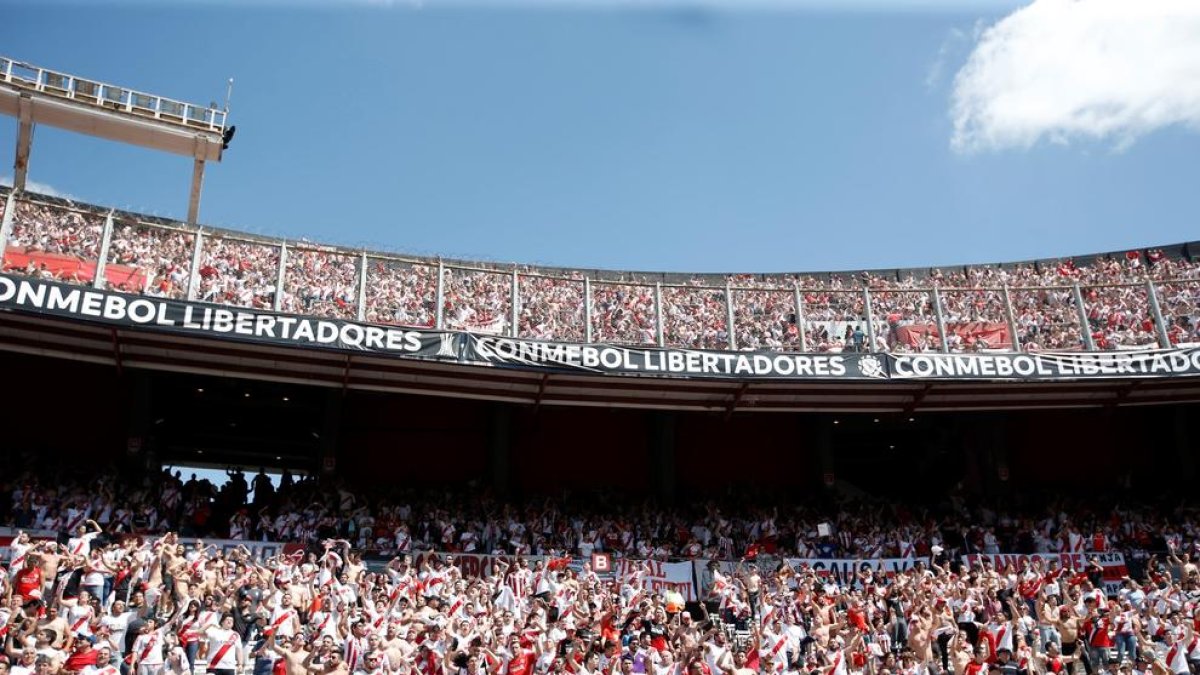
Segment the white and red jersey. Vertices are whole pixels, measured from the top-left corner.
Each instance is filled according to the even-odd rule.
[[[531,595],[532,585],[532,571],[527,568],[523,568],[515,571],[509,575],[509,584],[518,600],[523,600],[527,598]]]
[[[1010,651],[1010,653],[1014,653],[1013,631],[1012,626],[1006,622],[994,627],[989,627],[988,630],[992,637],[995,650],[1006,649]]]
[[[1188,675],[1190,672],[1187,661],[1188,650],[1186,645],[1177,639],[1169,648],[1165,658],[1166,668],[1176,675]]]
[[[278,639],[293,636],[294,632],[294,621],[296,617],[295,609],[291,607],[277,607],[272,612],[269,628]]]
[[[787,665],[788,637],[785,631],[777,635],[767,632],[763,635],[763,649],[760,654],[767,665],[764,669],[771,672],[782,672]]]
[[[161,666],[163,662],[164,629],[160,628],[138,636],[134,643],[132,651],[138,665]]]
[[[8,572],[10,578],[14,578],[20,570],[24,567],[29,551],[32,547],[29,543],[21,543],[14,539],[9,545],[11,560]]]
[[[829,664],[824,670],[822,675],[848,675],[848,669],[844,650],[837,650],[833,655]]]
[[[92,631],[89,624],[94,617],[94,611],[90,605],[82,605],[76,604],[68,608],[67,615],[67,621],[69,628],[69,633],[73,635],[81,633],[85,635],[91,635]]]
[[[353,671],[358,669],[365,661],[365,656],[368,651],[368,647],[365,638],[351,636],[345,642],[343,658],[348,667]]]
[[[395,532],[395,546],[397,551],[401,553],[406,553],[412,551],[412,540],[408,531],[403,528],[398,528]]]
[[[242,649],[240,636],[236,631],[223,629],[219,627],[209,627],[205,633],[208,640],[208,666],[210,670],[235,670],[238,666],[240,654]]]
[[[82,675],[120,675],[120,670],[116,665],[108,664],[110,665],[101,666],[89,665],[84,667],[81,671]]]

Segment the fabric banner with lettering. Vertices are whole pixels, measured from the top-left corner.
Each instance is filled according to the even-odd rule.
[[[1200,347],[1136,351],[1006,353],[819,353],[751,352],[644,347],[540,341],[474,333],[428,330],[304,316],[111,292],[9,274],[0,274],[0,310],[77,320],[106,326],[245,342],[441,361],[451,363],[565,372],[656,377],[691,377],[769,380],[945,380],[1044,381],[1107,378],[1200,376]]]
[[[870,570],[874,576],[894,577],[898,573],[912,568],[917,561],[928,564],[928,558],[829,559],[809,558],[778,558],[771,556],[759,555],[755,561],[761,573],[773,572],[782,562],[799,571],[811,570],[821,579],[830,584],[835,584],[840,588],[857,588],[861,585],[857,574]],[[707,595],[712,585],[712,575],[709,569],[710,560],[694,560],[693,565],[702,595]],[[734,561],[717,561],[717,566],[721,573],[727,576],[734,574],[741,563]]]
[[[962,556],[962,563],[971,566],[982,564],[986,559],[996,570],[1004,570],[1011,565],[1017,572],[1036,562],[1040,562],[1044,571],[1050,562],[1056,562],[1061,569],[1072,570],[1077,573],[1087,570],[1090,561],[1096,558],[1103,569],[1103,582],[1106,594],[1113,596],[1119,591],[1123,579],[1128,573],[1123,553],[1119,552],[1084,552],[1064,553],[1045,552],[1026,554],[1001,553],[993,554],[971,554]]]

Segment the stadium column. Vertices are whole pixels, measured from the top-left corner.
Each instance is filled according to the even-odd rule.
[[[1190,484],[1195,477],[1197,454],[1199,446],[1193,442],[1192,417],[1195,409],[1189,409],[1182,406],[1177,406],[1170,412],[1171,418],[1171,438],[1179,459],[1180,478]]]
[[[94,275],[93,283],[93,287],[97,289],[104,289],[105,270],[107,263],[108,253],[110,246],[113,224],[113,215],[111,210],[106,217],[102,232],[97,264]]]
[[[1002,289],[1002,296],[1004,304],[1008,329],[1010,333],[1010,351],[1019,352],[1023,351],[1019,335],[1017,331],[1013,308],[1009,289],[1006,283]]]
[[[515,266],[512,272],[511,289],[511,314],[510,337],[514,338],[518,337],[518,325],[520,309],[519,282],[518,272]]]
[[[940,340],[941,353],[949,353],[948,340],[946,332],[946,325],[944,319],[940,289],[936,284],[932,290],[934,304],[934,308]]]
[[[150,422],[152,391],[152,381],[147,371],[132,369],[127,372],[131,380],[132,393],[129,401],[126,433],[127,443],[127,467],[136,475],[142,475],[146,472],[157,472],[161,470],[161,466],[158,462],[154,439],[150,438],[151,427]]]
[[[203,230],[198,228],[195,233],[187,293],[188,300],[195,300],[199,299],[199,277],[201,258],[203,246]]]
[[[321,435],[319,439],[318,450],[321,460],[320,468],[326,474],[336,472],[337,462],[339,433],[343,408],[346,398],[342,390],[334,388],[329,388],[326,393]]]
[[[798,282],[793,282],[794,305],[795,313],[794,317],[799,339],[800,349],[801,352],[808,352],[807,338],[805,326],[805,315],[803,297]]]
[[[511,489],[511,460],[512,406],[495,402],[489,411],[487,440],[488,448],[488,471],[493,490],[500,497],[509,496]]]
[[[1164,349],[1170,348],[1171,344],[1158,298],[1157,290],[1153,281],[1147,280],[1146,284],[1147,288],[1147,294],[1158,341],[1159,346]],[[2,250],[2,239],[0,239],[0,250]]]
[[[279,262],[275,294],[273,301],[273,310],[277,312],[281,310],[285,281],[287,250],[286,242],[281,242],[279,246]]]
[[[731,351],[737,349],[735,330],[735,309],[731,286],[727,277],[725,287],[726,319],[727,323],[728,347]]]
[[[592,316],[592,294],[590,277],[584,277],[584,324],[585,342],[589,343],[593,342]]]
[[[24,94],[18,97],[18,114],[19,122],[14,167],[14,176],[13,187],[16,192],[25,190],[34,125],[32,121],[32,101],[30,95]]]
[[[838,423],[837,420],[819,420],[816,425],[816,432],[813,437],[821,470],[822,486],[826,489],[832,489],[836,481],[836,469],[833,448],[833,425]],[[802,432],[801,437],[806,434]]]
[[[656,495],[667,505],[674,503],[676,493],[675,438],[675,415],[667,411],[654,411],[649,413],[649,448],[651,456],[651,465]]]
[[[1081,291],[1079,284],[1075,283],[1072,288],[1078,314],[1083,345],[1088,351],[1095,351],[1096,347],[1093,340]]]
[[[194,164],[193,173],[189,197],[188,218],[188,224],[193,226],[197,224],[199,207],[201,195],[205,165],[204,160],[200,158],[203,145],[197,141],[197,156],[194,160]]]
[[[436,303],[435,326],[438,330],[444,330],[444,309],[445,287],[445,280],[446,270],[443,262],[439,259],[437,267]]]
[[[866,331],[867,351],[872,353],[876,351],[874,318],[873,317],[873,310],[871,302],[871,298],[868,286],[864,285],[863,290],[863,295],[866,325]]]
[[[0,260],[6,247],[7,240],[11,230],[14,217],[15,201],[15,191],[9,193],[7,197],[3,219],[0,223]]]
[[[367,279],[368,269],[368,257],[366,251],[361,253],[358,286],[358,292],[356,312],[356,317],[359,322],[365,320]]]
[[[661,282],[656,282],[655,287],[655,293],[656,339],[657,346],[662,347],[665,345],[664,332],[664,312],[662,296],[662,287]]]

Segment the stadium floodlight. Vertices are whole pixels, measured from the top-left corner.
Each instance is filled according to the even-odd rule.
[[[19,119],[13,186],[16,191],[25,190],[34,126],[43,124],[93,136],[190,157],[194,160],[187,221],[194,225],[197,220],[205,162],[220,160],[236,128],[226,125],[232,84],[230,80],[223,109],[213,103],[203,106],[56,71],[0,56],[0,112]]]

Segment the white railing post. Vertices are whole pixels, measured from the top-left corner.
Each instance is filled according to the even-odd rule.
[[[1076,281],[1072,288],[1075,301],[1080,322],[1081,334],[1084,347],[1089,351],[1095,351],[1096,347],[1091,334],[1090,326],[1087,320],[1087,313],[1084,306],[1082,294],[1078,283]]]
[[[107,215],[104,223],[96,267],[94,273],[93,288],[103,290],[105,287],[105,273],[113,226],[113,214],[111,210]]]
[[[865,306],[865,312],[867,328],[865,332],[867,343],[867,352],[872,354],[875,350],[875,335],[873,315],[873,310],[871,306],[871,298],[868,286],[863,285],[863,295]]]
[[[1158,342],[1160,347],[1165,349],[1171,347],[1169,336],[1164,318],[1161,311],[1161,306],[1159,302],[1155,285],[1152,280],[1147,280],[1147,293]]]
[[[941,296],[939,287],[936,284],[932,289],[935,314],[940,339],[941,353],[949,353],[948,340],[942,306]]]
[[[659,347],[665,346],[664,329],[664,317],[662,297],[662,289],[661,282],[655,282],[656,336],[656,342]]]
[[[439,259],[437,269],[436,305],[435,322],[435,328],[439,330],[444,330],[444,309],[445,287],[445,276],[446,270],[443,262]]]
[[[3,219],[0,223],[0,260],[3,260],[3,256],[11,230],[15,214],[16,205],[14,189],[7,195]]]
[[[725,286],[726,314],[728,337],[728,348],[731,350],[737,350],[734,319],[735,315],[735,309],[731,286],[727,278]]]
[[[201,229],[197,228],[194,233],[194,243],[187,290],[187,300],[199,300],[199,277],[204,235]]]
[[[1006,283],[1002,289],[1002,298],[1003,298],[1007,322],[1010,333],[1011,350],[1018,353],[1023,351],[1023,346],[1017,331],[1014,312],[1012,306],[1009,288]]]
[[[367,301],[366,294],[368,267],[369,261],[366,251],[361,252],[360,263],[356,317],[359,322],[365,320],[365,316]]]
[[[275,296],[273,302],[273,310],[277,312],[281,310],[284,291],[287,257],[287,249],[286,242],[279,243],[279,262],[277,274],[277,280]]]
[[[511,287],[511,322],[509,335],[514,338],[518,337],[518,325],[520,308],[519,285],[518,273],[516,267],[512,270]]]
[[[808,352],[808,344],[805,323],[803,297],[799,286],[798,281],[794,281],[793,286],[795,317],[796,324],[798,331],[801,352]]]
[[[590,277],[584,277],[584,312],[585,334],[585,343],[593,343],[592,312],[593,314],[591,283]]]

